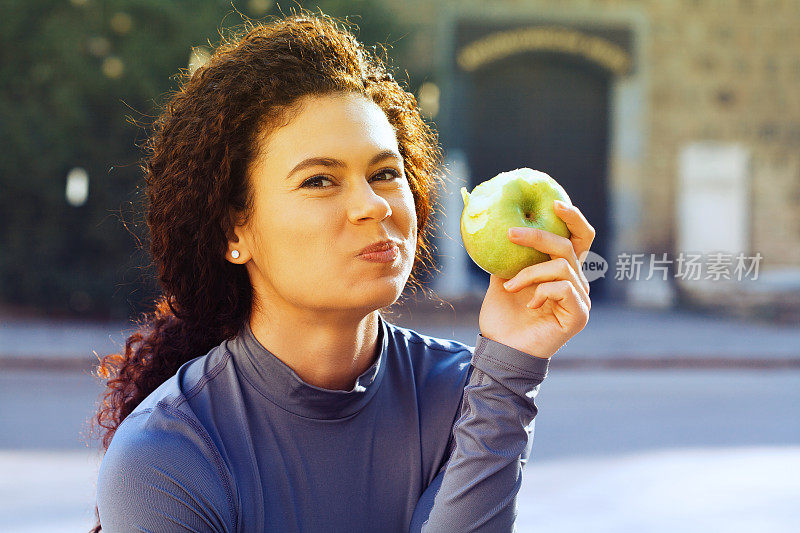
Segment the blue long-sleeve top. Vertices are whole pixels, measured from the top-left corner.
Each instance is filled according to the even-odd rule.
[[[512,532],[516,515],[516,499],[533,440],[535,397],[547,373],[549,359],[535,357],[478,334],[475,348],[455,341],[430,337],[379,318],[378,356],[373,365],[360,375],[351,391],[325,389],[307,383],[256,340],[248,323],[234,338],[189,361],[145,399],[121,422],[101,462],[97,488],[99,515],[104,531],[289,532],[417,531],[432,532]]]

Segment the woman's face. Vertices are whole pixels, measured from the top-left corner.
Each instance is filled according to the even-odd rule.
[[[382,110],[373,102],[356,93],[305,97],[299,110],[289,115],[289,123],[274,130],[262,142],[260,155],[249,171],[255,191],[255,210],[249,223],[234,230],[240,242],[229,241],[228,260],[246,264],[259,301],[268,309],[278,310],[287,305],[296,308],[313,308],[316,312],[350,310],[365,314],[391,304],[400,296],[412,269],[416,250],[417,226],[415,207],[394,131]],[[384,239],[399,242],[399,253],[393,261],[384,263],[367,261],[357,256],[364,247]],[[239,259],[231,259],[232,249],[241,252]]]

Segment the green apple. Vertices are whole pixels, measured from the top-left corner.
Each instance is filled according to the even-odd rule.
[[[565,190],[548,174],[528,168],[518,168],[498,175],[477,185],[470,194],[465,187],[460,188],[464,205],[461,217],[461,236],[467,253],[478,266],[487,272],[508,280],[525,267],[549,260],[550,256],[533,248],[514,243],[508,237],[508,229],[512,227],[527,227],[541,229],[567,238],[571,235],[566,225],[554,212],[554,199],[572,205]]]

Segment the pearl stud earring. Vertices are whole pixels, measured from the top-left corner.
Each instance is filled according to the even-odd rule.
[[[231,252],[231,256],[235,259],[238,259],[240,254],[238,250],[234,250]]]

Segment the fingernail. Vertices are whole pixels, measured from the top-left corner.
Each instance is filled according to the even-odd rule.
[[[523,233],[521,229],[517,228],[510,228],[509,227],[508,234],[510,238],[514,238],[522,236]]]
[[[563,202],[558,200],[554,200],[555,203],[558,208],[563,209],[567,209],[567,205]]]
[[[504,288],[507,290],[511,290],[509,289],[513,288],[514,284],[509,279],[509,281],[504,283]]]

